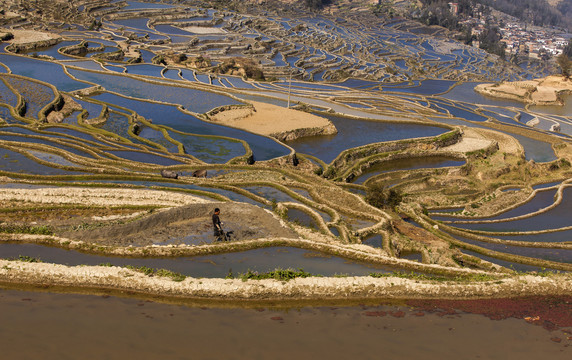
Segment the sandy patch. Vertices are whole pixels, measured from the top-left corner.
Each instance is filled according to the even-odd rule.
[[[212,120],[226,125],[246,130],[255,133],[265,135],[269,135],[301,129],[324,128],[335,128],[329,120],[309,113],[292,109],[288,109],[275,105],[251,101],[254,107],[254,111],[250,109],[236,109],[220,112],[213,116]]]
[[[52,33],[42,32],[31,30],[6,30],[6,32],[10,32],[14,35],[14,39],[9,42],[16,44],[23,44],[36,42],[57,39],[62,37]]]
[[[554,102],[558,101],[557,92],[554,87],[548,86],[537,86],[536,91],[531,94],[531,100],[535,102],[535,103],[544,102]]]
[[[524,150],[518,141],[514,137],[497,131],[487,129],[467,128],[463,128],[463,137],[461,141],[448,147],[442,148],[445,150],[459,152],[470,152],[486,148],[494,141],[498,143],[499,147],[499,151],[514,154]]]
[[[493,140],[489,139],[486,134],[480,133],[471,128],[467,128],[463,129],[464,133],[461,141],[453,145],[443,148],[443,150],[449,151],[460,152],[464,153],[478,150],[486,148],[491,144]]]
[[[0,18],[8,19],[12,19],[20,17],[20,15],[18,13],[10,11],[7,11],[3,14],[5,15],[0,15]]]
[[[180,28],[183,30],[191,33],[198,34],[225,34],[226,32],[224,29],[220,28],[209,27],[195,26],[187,26],[189,27]]]
[[[485,129],[472,129],[476,132],[488,139],[494,141],[498,143],[500,152],[505,152],[509,154],[515,154],[519,152],[523,151],[521,144],[513,137],[507,134],[502,133],[497,131]]]

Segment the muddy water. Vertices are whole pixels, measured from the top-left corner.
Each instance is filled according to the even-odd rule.
[[[546,114],[568,116],[572,115],[572,95],[563,95],[564,102],[564,106],[531,106],[530,109],[531,111],[538,112]]]
[[[569,359],[572,351],[565,329],[549,331],[519,319],[491,320],[484,316],[472,314],[439,315],[404,306],[305,307],[293,309],[260,308],[256,309],[198,307],[167,304],[125,298],[0,290],[0,314],[3,322],[0,328],[0,344],[3,359],[76,359],[89,354],[89,358],[106,359],[321,359],[451,359]]]

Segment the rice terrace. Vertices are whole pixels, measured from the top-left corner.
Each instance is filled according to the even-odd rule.
[[[403,329],[456,313],[483,314],[490,318],[519,319],[507,333],[526,325],[551,340],[538,347],[538,355],[568,358],[572,339],[572,81],[559,60],[531,59],[510,60],[455,39],[459,32],[410,19],[413,8],[433,1],[374,1],[70,0],[0,0],[0,303],[26,319],[19,298],[80,305],[82,296],[104,296],[117,319],[139,325],[121,307],[146,305],[156,317],[165,312],[210,323],[197,309],[211,306],[221,319],[229,308],[267,308],[266,316],[293,332],[300,330],[286,320],[294,318],[331,340],[356,324],[349,321],[322,328],[315,312],[284,313],[275,309],[311,308],[323,315],[342,305],[345,318],[362,317],[373,325],[377,318],[400,319]],[[213,211],[220,207],[224,231],[232,235],[220,242],[213,237]],[[235,311],[236,320],[252,324],[254,314]],[[191,310],[167,308],[165,304],[188,304]],[[479,323],[481,334],[494,331]],[[332,358],[344,353],[331,348]],[[504,345],[491,343],[490,352]],[[256,356],[245,348],[244,357]],[[464,342],[452,340],[460,350]]]

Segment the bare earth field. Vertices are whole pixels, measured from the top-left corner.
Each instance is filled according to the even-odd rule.
[[[503,99],[508,99],[520,101],[530,104],[541,105],[562,105],[562,101],[559,94],[572,91],[572,81],[559,76],[553,75],[545,78],[527,81],[505,82],[498,84],[480,84],[475,87],[475,91],[484,95],[495,97]]]
[[[288,109],[278,106],[270,104],[252,101],[253,110],[247,108],[235,109],[220,112],[213,116],[212,120],[221,124],[238,128],[259,134],[272,136],[276,134],[281,134],[299,130],[312,132],[319,132],[324,135],[335,134],[337,131],[333,124],[327,119],[302,111],[292,109]]]
[[[14,35],[14,39],[9,42],[16,44],[22,44],[31,43],[49,40],[59,39],[62,36],[55,34],[46,32],[42,32],[31,30],[26,30],[12,29],[8,30],[4,29],[0,29],[0,32],[9,32]]]

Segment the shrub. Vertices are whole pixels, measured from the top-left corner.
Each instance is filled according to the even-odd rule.
[[[12,234],[19,233],[39,235],[53,235],[53,230],[48,226],[39,226],[17,225],[6,225],[2,224],[4,225],[0,225],[0,233],[5,233]]]
[[[402,193],[396,190],[392,189],[387,190],[383,185],[375,184],[368,187],[366,191],[366,197],[365,199],[369,204],[378,208],[393,208],[401,203],[403,199]]]
[[[240,274],[236,276],[244,281],[248,280],[252,280],[273,279],[283,281],[288,281],[300,277],[304,278],[313,276],[307,272],[302,269],[295,270],[291,269],[281,269],[279,268],[272,271],[263,273],[259,273],[255,271],[249,270],[245,273]],[[229,275],[226,277],[229,278]]]

